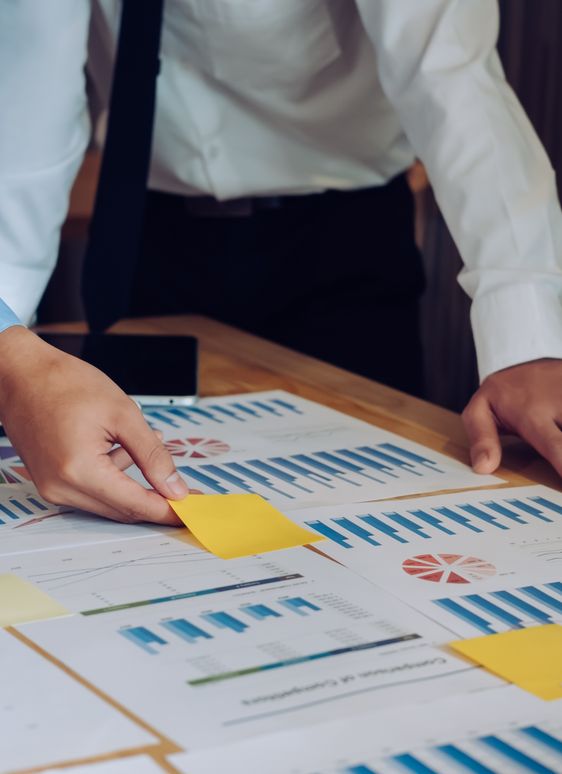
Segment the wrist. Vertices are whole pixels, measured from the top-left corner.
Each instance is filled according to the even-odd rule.
[[[10,397],[22,384],[22,380],[37,379],[37,367],[40,361],[43,362],[44,357],[49,355],[50,347],[43,342],[38,336],[22,325],[13,325],[0,333],[0,420],[9,403]]]

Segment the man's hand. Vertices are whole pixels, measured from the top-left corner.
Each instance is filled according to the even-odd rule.
[[[120,522],[146,521],[175,525],[180,523],[164,498],[179,499],[188,493],[188,488],[176,471],[171,457],[154,432],[149,428],[136,404],[100,371],[80,360],[51,347],[25,328],[13,327],[0,334],[0,416],[8,435],[27,467],[41,495],[51,502],[90,511]],[[156,492],[147,490],[123,472],[134,460]]]
[[[472,464],[477,473],[493,473],[500,464],[502,452],[499,436],[501,432],[518,435],[532,446],[553,465],[558,474],[562,474],[562,360],[543,359],[515,366],[495,373],[486,378],[463,412],[463,420],[469,439]]]

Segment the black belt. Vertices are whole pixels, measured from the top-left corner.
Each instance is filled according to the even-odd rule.
[[[338,190],[334,189],[297,195],[293,194],[274,196],[241,197],[224,201],[220,201],[211,196],[185,196],[153,192],[158,195],[180,199],[184,208],[189,215],[198,218],[239,218],[250,217],[260,212],[286,209],[309,210],[330,200],[336,200],[342,197],[355,197],[358,201],[367,196],[371,204],[374,193],[384,197],[390,189],[406,185],[405,175],[401,173],[387,183],[370,187]]]
[[[187,196],[182,197],[186,211],[193,217],[206,218],[231,218],[250,217],[259,211],[280,209],[286,205],[289,199],[299,198],[294,196],[280,197],[243,197],[224,201],[220,201],[211,196]]]

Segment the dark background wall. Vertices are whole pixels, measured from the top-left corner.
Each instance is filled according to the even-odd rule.
[[[423,302],[423,333],[426,349],[427,398],[455,410],[462,410],[478,383],[476,364],[469,323],[469,302],[454,280],[461,267],[460,258],[429,191],[419,197],[422,209],[423,247],[428,277],[428,289]],[[559,192],[562,167],[562,9],[562,0],[500,0],[501,28],[498,46],[508,80],[520,99],[548,152],[555,170],[559,173]]]

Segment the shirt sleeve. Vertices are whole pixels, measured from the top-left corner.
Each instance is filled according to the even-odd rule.
[[[544,357],[562,358],[562,218],[556,190],[555,176],[545,152],[519,102],[507,84],[496,50],[500,18],[496,0],[356,0],[366,29],[374,45],[381,85],[398,114],[405,134],[426,167],[440,207],[465,263],[458,281],[473,300],[471,316],[481,379],[502,368]]]
[[[5,302],[0,299],[0,333],[13,326],[21,325],[21,321],[19,319],[12,310]]]
[[[89,122],[86,103],[84,70],[90,9],[89,0],[50,0],[46,3],[29,0],[0,3],[0,149],[0,294],[24,322],[30,322],[56,262],[61,226],[67,214],[69,193],[89,139]]]

